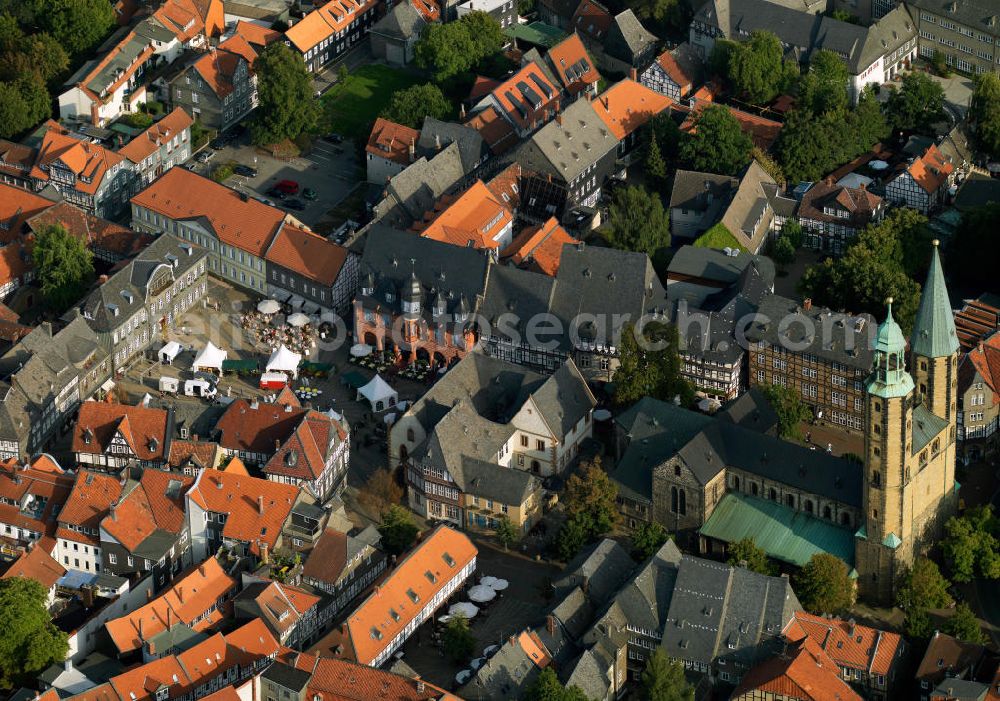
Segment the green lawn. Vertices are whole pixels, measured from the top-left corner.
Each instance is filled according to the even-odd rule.
[[[694,241],[693,245],[697,247],[711,248],[715,249],[734,248],[742,251],[746,250],[737,240],[734,236],[725,226],[722,222],[719,222],[709,229]]]
[[[378,64],[370,64],[361,67],[352,72],[344,83],[336,85],[323,95],[323,103],[329,131],[335,131],[347,137],[367,140],[370,125],[389,103],[394,93],[424,81],[412,73]]]

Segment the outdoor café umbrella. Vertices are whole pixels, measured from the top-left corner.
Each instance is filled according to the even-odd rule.
[[[369,356],[373,351],[373,347],[367,344],[359,343],[353,345],[350,349],[350,354],[352,357],[359,358]]]
[[[302,327],[309,323],[309,318],[306,314],[299,312],[292,314],[286,319],[288,324],[294,327]]]
[[[484,586],[488,586],[492,587],[493,583],[497,581],[497,578],[493,576],[485,576],[480,580],[480,584]]]
[[[490,601],[496,597],[496,593],[492,587],[480,585],[476,585],[469,590],[468,595],[471,601],[478,603],[484,603]]]
[[[456,674],[455,679],[456,683],[460,685],[464,685],[471,678],[473,674],[472,670],[466,669]]]
[[[272,314],[276,313],[281,309],[280,305],[277,301],[270,299],[265,299],[258,303],[257,308],[258,312],[265,314]]]
[[[449,609],[449,616],[461,615],[467,619],[471,619],[479,612],[479,608],[473,604],[468,602],[462,602],[452,605]]]
[[[490,586],[493,590],[498,592],[504,590],[509,587],[509,582],[505,579],[497,578]]]
[[[478,670],[486,661],[486,657],[481,657],[472,660],[470,664],[472,670]]]

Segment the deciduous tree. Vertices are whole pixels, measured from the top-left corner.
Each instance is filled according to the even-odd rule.
[[[498,522],[496,530],[496,535],[499,542],[503,545],[506,550],[520,539],[520,532],[514,525],[507,516],[503,516]]]
[[[115,24],[115,17],[112,5],[106,0],[45,0],[35,18],[41,28],[53,37],[71,54],[85,53],[97,47],[111,31]]]
[[[656,647],[647,659],[646,665],[641,677],[644,696],[649,701],[694,701],[694,689],[686,680],[683,664],[677,660],[672,660],[666,653],[662,647]]]
[[[524,701],[587,701],[587,697],[578,686],[572,686],[568,688],[563,686],[555,672],[552,665],[543,668],[534,681],[525,691]]]
[[[565,562],[572,560],[589,540],[593,527],[593,520],[589,515],[583,514],[576,517],[570,517],[562,525],[556,537],[554,544],[557,556]]]
[[[933,125],[945,119],[944,106],[944,92],[942,86],[924,72],[911,72],[903,75],[901,87],[889,86],[890,93],[885,105],[885,112],[890,123],[894,129],[916,131],[929,134],[933,134]]]
[[[443,119],[451,113],[452,106],[438,86],[429,83],[421,85],[416,85],[394,93],[382,116],[391,121],[414,128],[419,128],[423,123],[425,117],[432,117],[436,119]]]
[[[252,137],[255,144],[262,145],[274,144],[288,139],[293,140],[315,127],[320,114],[320,106],[313,93],[312,79],[301,56],[281,42],[275,42],[266,48],[254,62],[254,69],[257,75],[259,104],[252,127]]]
[[[823,114],[827,112],[846,108],[848,103],[848,85],[849,77],[846,65],[841,57],[833,51],[822,49],[812,55],[808,71],[802,75],[799,85],[799,108],[805,107],[815,114]]]
[[[82,240],[72,235],[60,224],[46,226],[37,232],[33,253],[36,271],[41,286],[42,294],[52,311],[62,312],[79,299],[87,289],[94,276],[94,270],[91,252],[87,249]]]
[[[446,655],[455,663],[464,664],[470,660],[475,648],[475,639],[470,630],[468,621],[464,616],[460,615],[452,615],[445,628],[442,637],[443,648]]]
[[[670,247],[669,216],[658,194],[647,190],[638,185],[616,189],[613,201],[609,209],[607,227],[608,239],[616,248],[645,253],[652,258],[659,250]]]
[[[799,572],[794,589],[804,608],[815,614],[829,613],[836,615],[850,607],[854,600],[854,586],[847,566],[842,560],[828,553],[818,553],[813,555],[809,561]]]
[[[443,24],[433,23],[427,25],[415,47],[415,61],[420,67],[433,70],[436,82],[442,83],[474,67],[485,58],[498,52],[504,41],[500,25],[494,18],[483,12],[471,12],[457,20]]]
[[[646,169],[647,175],[657,183],[661,183],[666,179],[667,173],[666,164],[662,156],[658,140],[655,131],[653,131],[651,137],[646,157]]]
[[[753,537],[747,537],[729,545],[727,549],[727,563],[733,566],[738,566],[742,563],[748,570],[771,576],[776,573],[776,569],[767,556],[765,551],[757,545]]]
[[[791,439],[800,439],[800,426],[802,422],[811,418],[811,413],[808,407],[801,399],[800,395],[793,388],[772,384],[764,388],[764,393],[778,417],[778,433],[782,438]]]
[[[419,533],[418,527],[414,524],[408,511],[400,505],[392,504],[383,512],[381,522],[378,527],[381,537],[381,545],[388,554],[398,556],[405,552],[411,547]]]
[[[571,519],[582,514],[589,516],[592,520],[589,537],[596,537],[608,533],[618,523],[620,516],[616,500],[618,493],[617,485],[602,468],[600,457],[595,457],[592,461],[584,463],[567,481],[564,495],[567,513]]]
[[[400,504],[403,497],[403,490],[389,469],[380,468],[373,473],[359,492],[358,497],[359,502],[372,514],[380,515],[391,506]]]
[[[683,139],[680,151],[681,159],[693,170],[737,176],[750,161],[752,141],[742,130],[739,123],[726,107],[713,105],[702,110],[695,119],[694,130]]]
[[[622,330],[619,346],[619,365],[613,376],[616,403],[623,405],[637,401],[646,395],[666,401],[673,401],[678,397],[681,406],[688,406],[693,401],[694,391],[690,384],[682,377],[680,371],[678,330],[675,325],[650,322],[641,330],[627,324]]]
[[[27,683],[54,662],[62,662],[69,648],[66,634],[55,627],[46,608],[47,592],[43,586],[33,579],[22,577],[11,577],[0,581],[0,630],[4,631],[0,638],[0,687],[9,689]]]
[[[979,146],[995,158],[1000,157],[1000,76],[993,72],[985,72],[977,75],[974,80],[974,90],[971,98],[968,118],[973,128]]]
[[[633,557],[640,561],[645,560],[657,553],[670,537],[667,531],[659,522],[641,522],[634,530],[631,537]]]
[[[782,88],[781,82],[783,78],[783,49],[780,41],[776,35],[768,31],[759,30],[753,32],[749,40],[733,47],[729,55],[728,76],[735,90],[751,103],[758,104],[766,104],[775,98]]]
[[[977,644],[985,643],[985,637],[982,631],[980,621],[966,602],[960,602],[957,606],[955,612],[947,621],[945,627],[945,632],[962,641]]]
[[[951,517],[945,524],[946,538],[940,543],[953,580],[957,582],[968,582],[977,577],[988,579],[1000,579],[1000,541],[997,537],[998,525],[991,505],[968,509],[961,517]]]
[[[917,638],[927,638],[934,631],[927,610],[948,607],[954,602],[948,592],[949,583],[941,573],[936,563],[925,557],[919,557],[914,562],[913,567],[902,575],[895,602],[904,611],[907,635]]]

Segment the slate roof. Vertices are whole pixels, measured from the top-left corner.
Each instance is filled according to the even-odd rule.
[[[635,566],[635,562],[624,548],[615,541],[605,538],[586,548],[567,564],[561,577],[552,582],[557,596],[578,586],[582,588],[587,598],[597,608],[607,603],[629,578]]]
[[[639,68],[646,68],[636,64],[644,58],[648,50],[658,42],[658,38],[646,29],[642,25],[631,9],[627,9],[614,16],[604,40],[604,50],[609,55]]]
[[[429,210],[440,197],[454,189],[465,174],[462,162],[460,145],[452,142],[430,158],[420,157],[402,171],[391,177],[386,187],[384,200],[376,205],[375,210],[377,220],[396,226],[406,227]]]
[[[990,25],[989,19],[998,14],[996,6],[992,0],[909,0],[915,8],[930,10],[929,11],[958,23],[966,25],[984,33],[1000,37],[1000,23]]]
[[[764,296],[757,311],[765,318],[753,322],[746,330],[747,341],[781,347],[783,338],[795,344],[799,353],[808,353],[827,361],[838,362],[867,374],[873,363],[873,340],[877,322],[869,313],[853,316],[832,311],[822,307],[814,306],[807,310],[800,304],[790,299],[775,294]],[[778,331],[783,321],[793,315],[807,318],[812,324],[811,335],[807,335],[803,323],[790,322],[783,336]],[[827,339],[824,332],[825,324],[831,331]]]
[[[489,148],[484,139],[477,130],[469,126],[451,122],[446,122],[426,115],[417,142],[418,154],[431,158],[439,151],[452,143],[457,144],[463,171],[469,173],[490,155]]]
[[[737,186],[738,180],[729,176],[678,169],[674,177],[668,207],[706,212],[713,208],[719,208],[729,201]]]
[[[668,280],[683,281],[691,279],[717,283],[721,288],[737,284],[752,262],[764,279],[766,287],[770,287],[773,282],[775,274],[773,261],[766,256],[752,255],[742,250],[736,256],[728,255],[722,250],[685,245],[678,249],[668,266],[667,273]],[[668,282],[668,295],[672,293]]]
[[[963,212],[1000,201],[1000,181],[979,173],[971,173],[963,182],[956,196],[954,204],[957,209]]]
[[[403,1],[397,4],[372,26],[370,31],[376,34],[404,40],[419,36],[426,22],[421,14],[415,9],[411,3]]]
[[[571,182],[610,151],[617,148],[618,140],[610,128],[602,121],[589,101],[578,100],[563,111],[561,118],[547,124],[522,146],[518,153],[517,160],[525,168],[534,172],[551,174],[566,183]]]
[[[934,246],[930,267],[922,290],[919,308],[915,320],[910,345],[912,354],[932,358],[950,356],[960,349],[954,321],[954,312],[951,305],[937,246]]]
[[[475,673],[468,683],[458,691],[461,697],[486,701],[504,701],[519,696],[522,691],[534,681],[540,670],[548,666],[551,659],[545,646],[534,632],[527,630],[509,638]]]

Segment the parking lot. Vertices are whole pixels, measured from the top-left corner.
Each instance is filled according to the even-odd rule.
[[[208,177],[217,166],[228,163],[245,165],[257,169],[257,176],[252,178],[234,174],[224,183],[228,186],[267,199],[276,206],[284,209],[309,227],[314,227],[321,222],[330,210],[337,206],[357,184],[359,169],[353,144],[347,140],[339,144],[323,139],[316,139],[310,151],[302,156],[288,160],[273,158],[248,143],[246,134],[239,141],[216,151],[208,163],[194,163],[193,170]],[[299,186],[300,192],[283,201],[266,193],[282,180],[294,180]],[[298,200],[305,207],[300,211],[290,208],[286,203],[292,199]],[[309,201],[301,194],[307,187],[316,193],[316,200]]]

